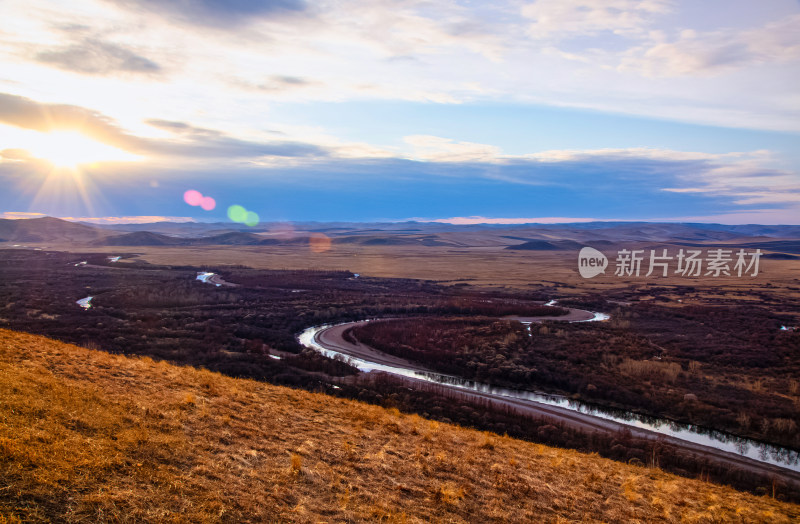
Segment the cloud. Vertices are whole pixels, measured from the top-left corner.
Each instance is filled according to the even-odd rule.
[[[200,113],[239,128],[244,120],[253,129],[256,118],[272,108],[276,98],[295,102],[387,100],[464,104],[494,102],[573,107],[724,126],[797,131],[798,123],[794,90],[798,75],[785,65],[794,55],[793,19],[786,4],[767,9],[739,1],[719,14],[714,6],[683,7],[679,2],[618,0],[551,0],[481,3],[446,0],[303,2],[286,0],[275,2],[187,0],[101,0],[81,3],[80,9],[60,10],[49,0],[32,0],[31,8],[13,2],[2,4],[0,18],[16,21],[3,27],[3,51],[12,49],[6,76],[22,83],[13,91],[93,107],[95,90],[105,113],[122,119],[125,109],[113,107],[114,96],[99,91],[110,88],[119,100],[125,96],[140,114],[176,119],[195,118]],[[54,67],[48,72],[36,58],[37,53],[63,69],[88,72],[64,86],[62,72]],[[106,41],[159,67],[152,72],[145,61],[129,60],[104,46]],[[100,85],[98,75],[125,77],[128,85]],[[739,76],[710,83],[706,77],[740,72]],[[770,71],[748,69],[765,63],[776,64]],[[749,29],[786,17],[750,35]],[[157,87],[157,96],[140,96]],[[675,79],[653,83],[652,77]],[[251,111],[234,111],[248,105]]]
[[[171,216],[132,216],[80,217],[62,216],[61,219],[76,222],[83,222],[97,224],[101,225],[106,224],[139,224],[161,222],[197,222],[194,218],[189,217]],[[50,216],[44,213],[34,212],[7,211],[0,213],[0,219],[13,219],[11,220],[38,218]]]
[[[39,62],[77,73],[96,75],[106,75],[119,72],[151,74],[161,72],[161,66],[149,59],[139,55],[130,50],[119,45],[92,38],[84,38],[78,42],[58,47],[42,50],[35,54],[35,59]]]
[[[695,75],[714,75],[748,66],[779,62],[800,61],[800,14],[753,29],[745,30],[723,30],[707,32],[684,30],[676,40],[669,42],[662,39],[630,50],[625,55],[620,65],[620,71],[629,70],[639,72],[650,77],[665,77]]]
[[[491,224],[507,224],[511,225],[516,224],[556,224],[593,222],[599,220],[594,218],[556,217],[537,217],[523,218],[519,217],[507,218],[492,218],[480,216],[471,216],[469,217],[455,217],[434,219],[414,218],[409,220],[421,222],[448,223],[458,225]]]
[[[361,162],[376,173],[386,169],[390,174],[399,161],[413,168],[410,172],[426,172],[433,175],[454,178],[470,176],[506,183],[567,188],[572,182],[607,189],[617,184],[624,187],[678,194],[724,198],[737,206],[778,205],[800,201],[800,180],[797,173],[767,167],[771,161],[767,152],[715,154],[647,148],[580,150],[553,150],[521,155],[508,155],[495,145],[461,141],[430,135],[411,135],[403,138],[410,151],[392,151],[363,144],[347,144],[329,140],[323,145],[302,142],[241,140],[214,129],[196,126],[186,122],[157,119],[146,120],[148,124],[170,133],[171,137],[159,139],[132,135],[123,130],[111,119],[100,113],[77,106],[39,103],[23,97],[0,93],[0,122],[45,132],[55,129],[72,129],[80,131],[97,140],[137,154],[158,158],[175,157],[183,159],[187,166],[211,161],[213,166],[230,166],[235,161],[246,160],[252,170],[270,171],[281,166],[315,165],[324,170],[346,161],[350,164]],[[0,153],[8,165],[31,160],[24,150],[5,149]]]
[[[237,139],[219,131],[196,127],[180,122],[171,122],[157,119],[148,121],[153,125],[183,133],[180,137],[172,140],[156,139],[132,135],[124,131],[113,119],[93,110],[71,105],[42,103],[20,96],[0,93],[0,122],[23,128],[44,132],[56,130],[75,130],[98,141],[138,155],[182,157],[188,159],[214,158],[237,159],[253,159],[261,157],[324,157],[329,155],[328,151],[321,147],[311,144],[287,141],[260,142]]]
[[[279,88],[285,87],[289,87],[306,86],[312,83],[312,82],[302,78],[291,76],[286,76],[274,75],[269,78],[269,83],[274,86],[280,86]]]
[[[235,85],[241,86],[250,89],[272,93],[291,92],[301,89],[312,87],[320,87],[325,85],[321,82],[302,77],[285,75],[272,75],[262,82],[252,83],[245,81],[234,81]]]
[[[176,121],[171,121],[160,119],[148,119],[144,122],[154,127],[176,133],[193,132],[199,129],[184,122]]]
[[[325,157],[329,156],[329,152],[322,148],[313,144],[298,142],[262,142],[243,140],[231,137],[218,132],[214,132],[203,135],[194,135],[192,139],[187,142],[175,142],[152,140],[147,140],[143,153],[154,155],[175,156],[189,159],[210,158],[215,158],[232,160],[237,159],[257,159],[261,157],[302,158]]]
[[[420,160],[439,162],[468,162],[473,161],[492,162],[498,159],[501,154],[500,148],[490,145],[467,142],[462,142],[430,135],[413,135],[404,137],[404,142],[412,146],[413,151],[412,158]]]
[[[800,214],[800,205],[785,208],[775,209],[750,209],[743,211],[715,214],[676,217],[669,219],[669,221],[690,222],[699,222],[729,224],[797,225]]]
[[[537,224],[563,224],[586,223],[601,221],[612,222],[658,222],[665,223],[678,222],[736,224],[775,224],[792,225],[797,224],[797,218],[800,214],[800,205],[786,209],[750,209],[746,211],[701,215],[662,217],[653,217],[644,215],[637,217],[617,218],[606,216],[602,218],[568,217],[528,217],[491,218],[481,216],[441,218],[435,219],[414,217],[408,221],[442,223],[461,225],[488,224],[506,225]]]
[[[577,35],[584,36],[607,32],[625,36],[641,36],[652,22],[654,15],[664,14],[670,10],[672,2],[665,0],[604,0],[600,2],[593,0],[540,0],[523,6],[521,12],[525,18],[530,19],[529,34],[533,39],[551,39],[560,40]]]
[[[130,138],[114,123],[112,119],[92,110],[73,105],[40,103],[25,97],[0,92],[0,123],[8,124],[23,128],[44,132],[49,132],[55,130],[78,130],[91,137],[115,145],[127,142]]]
[[[660,17],[674,10],[672,2],[658,0],[654,1],[616,0],[597,2],[590,0],[540,0],[522,8],[522,14],[533,21],[528,30],[532,39],[550,42],[542,51],[566,60],[588,65],[597,64],[605,68],[614,68],[621,72],[632,72],[652,78],[689,76],[702,77],[717,75],[747,67],[776,62],[788,62],[800,59],[800,15],[793,15],[767,23],[760,27],[740,28],[725,27],[714,30],[695,30],[685,26],[666,30],[658,24]],[[614,35],[623,39],[601,38],[605,33]]]
[[[668,162],[699,161],[727,158],[733,159],[749,155],[744,153],[714,154],[642,147],[624,148],[606,148],[586,150],[547,150],[529,154],[515,155],[504,154],[500,148],[493,145],[461,141],[430,135],[412,135],[404,137],[403,141],[411,146],[410,159],[441,162],[478,162],[500,164],[507,164],[523,162],[548,163],[589,163],[622,162],[640,160],[651,160]],[[759,152],[763,157],[764,152]]]
[[[508,47],[507,34],[510,28],[507,24],[499,23],[495,16],[505,10],[505,6],[496,6],[492,17],[479,10],[472,10],[452,1],[431,2],[416,0],[401,3],[382,1],[357,5],[350,10],[332,14],[341,31],[349,31],[352,38],[359,39],[361,44],[382,51],[388,60],[417,61],[429,55],[437,55],[459,50],[464,50],[496,62],[500,61]]]
[[[22,219],[39,218],[48,216],[42,213],[30,212],[25,212],[8,211],[0,213],[0,219],[9,219],[13,220]]]
[[[143,152],[149,154],[195,158],[243,159],[257,159],[261,157],[293,157],[308,158],[329,156],[330,152],[324,148],[313,144],[288,141],[260,142],[237,139],[217,130],[194,126],[184,122],[169,121],[150,119],[146,123],[179,135],[180,139],[172,141],[145,139]]]
[[[23,162],[0,162],[0,183],[11,190],[0,194],[0,209],[31,209],[57,216],[179,216],[187,211],[182,196],[188,187],[213,196],[223,208],[235,202],[272,219],[323,220],[419,217],[447,217],[460,223],[483,222],[573,222],[581,219],[626,220],[656,218],[660,220],[699,215],[743,214],[764,210],[764,220],[790,215],[787,210],[798,209],[798,182],[795,174],[768,167],[771,159],[764,152],[715,154],[633,148],[629,150],[550,151],[531,155],[504,155],[499,161],[465,160],[460,161],[412,160],[405,158],[319,158],[307,163],[249,163],[209,160],[201,164],[164,166],[132,163],[110,169],[101,165],[84,169],[81,180],[94,189],[91,202],[100,202],[93,210],[71,196],[65,184],[73,184],[72,177],[56,177]],[[40,190],[52,195],[52,200],[32,197]],[[147,183],[158,179],[159,185]]]
[[[34,158],[27,150],[19,148],[10,148],[8,149],[0,150],[0,159],[7,161],[24,161],[33,160]]]
[[[707,169],[691,174],[683,174],[676,179],[684,184],[678,187],[664,187],[663,191],[679,193],[711,194],[730,198],[735,204],[743,206],[773,204],[800,203],[800,174],[784,170],[762,167],[752,160],[744,160],[739,162],[725,165],[710,165]]]
[[[193,218],[189,217],[171,216],[108,216],[104,217],[58,217],[64,220],[97,224],[140,224],[160,222],[198,222]]]
[[[411,158],[443,164],[450,164],[454,170],[463,169],[468,166],[481,171],[485,177],[512,183],[528,185],[561,185],[568,181],[606,187],[609,180],[626,187],[635,186],[649,186],[660,191],[718,198],[722,197],[739,206],[772,204],[777,205],[800,202],[800,173],[768,167],[771,162],[770,153],[766,151],[740,152],[720,154],[648,148],[577,150],[552,150],[523,155],[504,155],[498,147],[482,144],[455,141],[435,136],[417,135],[404,138],[412,147]]]
[[[482,197],[487,190],[511,199],[533,190],[540,199],[567,198],[583,204],[581,208],[542,210],[542,217],[579,216],[581,209],[592,209],[599,204],[610,209],[630,203],[646,210],[654,202],[703,205],[712,201],[714,211],[745,210],[754,206],[782,209],[800,203],[800,181],[796,172],[776,168],[770,154],[762,151],[719,154],[651,148],[613,148],[589,150],[549,150],[526,154],[507,154],[497,145],[463,141],[432,135],[411,135],[404,137],[405,148],[376,148],[366,144],[343,143],[314,130],[292,129],[293,136],[305,136],[306,142],[237,139],[219,130],[179,120],[149,119],[145,123],[167,134],[160,138],[132,134],[102,113],[81,106],[43,103],[15,95],[0,94],[0,123],[42,132],[58,129],[77,130],[94,139],[147,157],[141,166],[114,166],[114,183],[159,179],[163,187],[156,192],[148,185],[132,186],[130,195],[141,193],[140,202],[151,198],[151,193],[165,191],[170,179],[200,180],[218,189],[234,184],[243,192],[259,193],[279,184],[302,194],[310,186],[329,189],[333,199],[346,187],[358,187],[364,199],[372,188],[380,194],[388,187],[418,187],[421,196],[408,196],[399,202],[412,207],[414,198],[428,199],[428,187],[437,187],[442,200],[461,193],[461,184]],[[53,183],[47,170],[23,151],[11,148],[0,151],[0,174],[5,182],[21,187]],[[449,212],[432,215],[406,211],[400,216],[490,216],[530,217],[530,211],[516,209],[514,215],[483,209],[460,209],[455,198]],[[101,214],[154,215],[176,215],[183,211],[164,208],[148,209],[144,202],[140,208],[117,212],[113,207]],[[104,186],[104,193],[110,194],[108,168],[85,169],[86,178]],[[94,211],[63,211],[58,214],[102,215]],[[157,178],[152,173],[154,168],[173,171]],[[604,216],[624,216],[620,212],[606,212]],[[16,205],[16,201],[6,197],[6,206]]]
[[[171,21],[178,21],[206,27],[225,29],[233,29],[260,19],[278,19],[305,12],[309,8],[304,0],[107,0],[126,9],[142,13],[155,13]]]
[[[640,147],[633,148],[605,148],[589,150],[549,150],[520,156],[520,158],[533,159],[544,162],[565,162],[596,161],[600,162],[611,160],[640,159],[672,161],[706,160],[721,156],[703,153]],[[735,153],[730,156],[736,156],[741,154]]]

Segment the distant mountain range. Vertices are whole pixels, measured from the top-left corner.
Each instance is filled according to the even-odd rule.
[[[531,231],[554,232],[569,230],[576,232],[612,230],[649,235],[663,233],[673,236],[682,232],[691,236],[702,234],[712,236],[716,234],[731,235],[735,237],[753,237],[800,238],[800,225],[760,225],[756,224],[732,225],[701,223],[616,222],[605,221],[557,224],[483,224],[458,225],[448,223],[407,221],[405,222],[274,222],[262,223],[255,227],[251,227],[229,222],[204,223],[200,222],[168,222],[165,221],[141,224],[82,224],[106,230],[131,232],[140,231],[148,231],[179,236],[202,236],[212,231],[240,231],[261,232],[288,228],[332,234],[358,231],[364,234],[390,231],[400,233],[418,234],[432,232],[483,231]]]
[[[497,225],[460,225],[416,222],[392,223],[267,223],[252,228],[233,223],[179,223],[161,222],[148,224],[92,225],[45,217],[19,220],[0,219],[0,242],[41,244],[70,242],[77,245],[98,246],[267,246],[306,244],[312,235],[325,234],[336,245],[371,246],[410,246],[489,247],[525,251],[553,251],[576,250],[585,245],[590,245],[598,249],[610,248],[621,242],[667,243],[690,246],[695,245],[743,246],[787,254],[800,254],[800,226],[781,226],[627,222],[601,222],[566,224]]]

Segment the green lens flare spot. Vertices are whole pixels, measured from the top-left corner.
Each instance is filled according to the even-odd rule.
[[[247,211],[246,216],[244,222],[247,226],[253,227],[259,224],[259,217],[256,213],[251,211]]]
[[[248,216],[248,213],[245,208],[239,205],[233,205],[228,208],[227,214],[230,220],[240,223],[245,222]]]

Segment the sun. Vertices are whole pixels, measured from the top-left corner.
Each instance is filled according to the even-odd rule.
[[[47,161],[60,168],[76,168],[81,165],[113,161],[127,161],[138,160],[137,156],[114,147],[95,141],[76,131],[55,131],[47,133],[41,133],[29,148],[30,153],[34,156]]]

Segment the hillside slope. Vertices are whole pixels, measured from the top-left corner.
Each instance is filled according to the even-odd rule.
[[[86,225],[71,222],[51,217],[16,220],[0,219],[0,236],[4,241],[27,242],[68,242],[89,243],[105,237],[110,234],[101,229]]]
[[[403,522],[548,522],[562,519],[600,521],[750,521],[789,522],[800,518],[799,506],[645,468],[620,464],[592,455],[558,449],[438,423],[373,406],[139,358],[111,355],[25,334],[0,329],[0,520],[49,521],[180,521]]]

